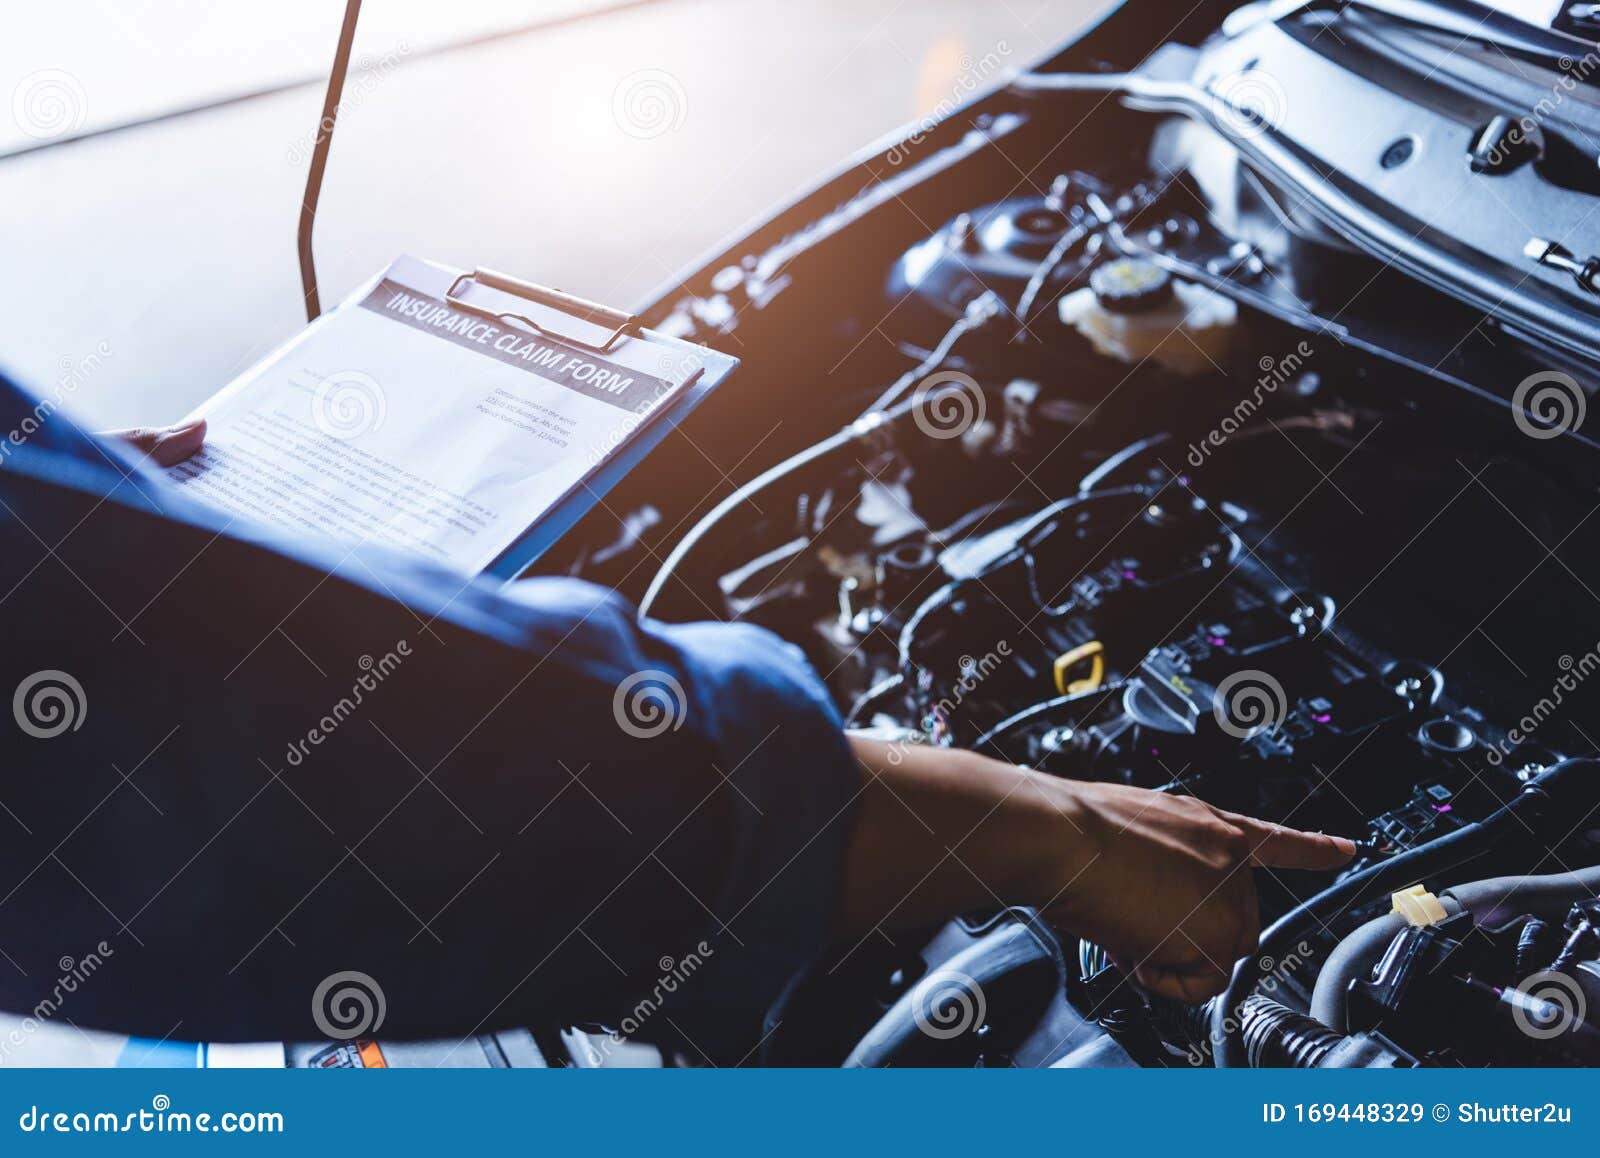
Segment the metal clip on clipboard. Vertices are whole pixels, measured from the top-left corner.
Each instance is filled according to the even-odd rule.
[[[479,268],[456,278],[444,297],[448,304],[463,311],[495,321],[514,322],[563,343],[596,353],[608,353],[619,343],[636,334],[640,326],[640,318],[561,291],[544,287],[494,271]],[[501,311],[468,302],[461,294],[462,287],[470,282],[548,307],[589,325],[610,329],[609,335],[601,342],[591,342],[573,334],[560,332],[524,314]]]

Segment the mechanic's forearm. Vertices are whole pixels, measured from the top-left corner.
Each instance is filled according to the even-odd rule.
[[[852,748],[867,773],[856,825],[846,852],[838,932],[857,935],[881,925],[936,920],[971,909],[1013,904],[1035,907],[1057,928],[1105,947],[1146,989],[1193,1003],[1221,990],[1236,959],[1255,948],[1259,915],[1251,867],[1275,867],[1331,871],[1349,861],[1355,846],[1347,839],[1296,830],[1218,809],[1196,798],[1120,785],[1057,779],[951,749],[902,747],[855,740]]]
[[[865,781],[846,858],[837,932],[842,936],[859,935],[879,925],[902,926],[943,918],[969,909],[1012,904],[1045,904],[1054,890],[1048,883],[1090,856],[1084,814],[1066,782],[958,750],[889,744],[852,737],[851,746],[864,771]]]

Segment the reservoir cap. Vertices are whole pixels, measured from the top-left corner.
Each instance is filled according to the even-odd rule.
[[[1090,277],[1090,285],[1102,307],[1108,311],[1119,313],[1136,313],[1164,305],[1172,299],[1172,287],[1170,275],[1158,265],[1144,258],[1125,257],[1114,260],[1095,269]]]

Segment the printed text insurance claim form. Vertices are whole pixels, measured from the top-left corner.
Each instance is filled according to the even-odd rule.
[[[197,411],[210,426],[203,453],[167,472],[192,497],[235,514],[349,542],[383,542],[473,574],[485,568],[624,443],[635,429],[692,382],[702,368],[693,354],[643,338],[627,339],[602,356],[508,322],[491,320],[446,304],[445,295],[457,275],[444,268],[403,256],[372,286],[226,387]],[[529,314],[531,304],[512,298],[494,307]]]

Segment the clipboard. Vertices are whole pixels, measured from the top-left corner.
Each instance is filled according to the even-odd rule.
[[[595,465],[546,508],[491,561],[473,573],[509,583],[519,578],[585,516],[721,384],[740,361],[733,356],[643,327],[639,318],[568,293],[481,268],[469,271],[413,259],[413,264],[427,267],[447,289],[432,289],[435,302],[461,314],[481,318],[508,331],[536,338],[545,346],[599,358],[606,355],[625,366],[645,351],[662,369],[650,365],[640,372],[674,381],[672,394],[643,411],[610,443],[594,452]],[[359,285],[334,308],[300,332],[304,335],[332,322],[347,311],[367,309],[394,288],[413,289],[386,281],[394,266]],[[199,416],[248,382],[248,373],[202,406],[193,416]],[[263,361],[271,362],[279,355],[276,351]]]

